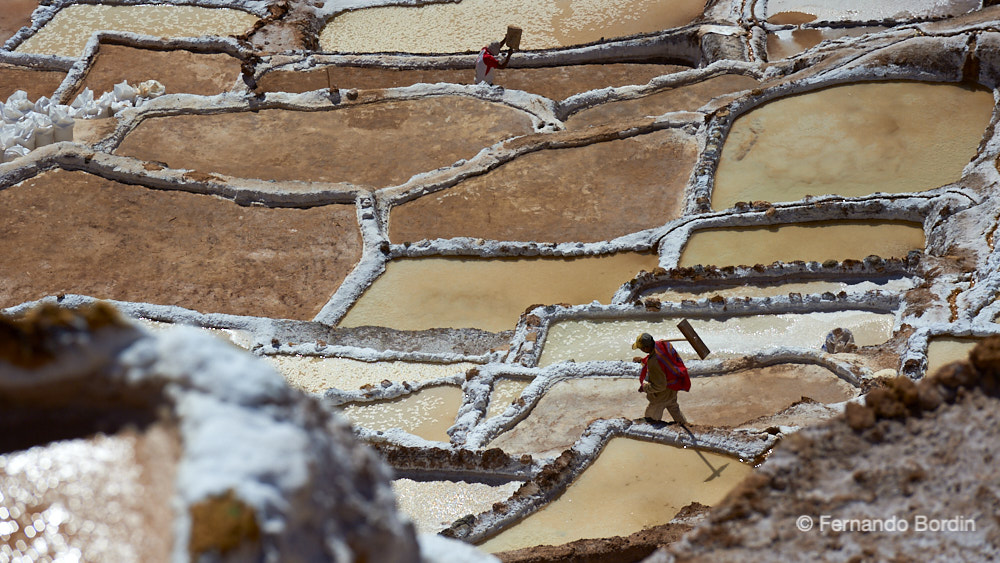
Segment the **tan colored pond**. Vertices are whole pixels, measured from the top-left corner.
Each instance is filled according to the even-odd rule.
[[[776,32],[768,33],[767,38],[766,50],[769,61],[775,61],[793,56],[819,44],[823,41],[849,37],[855,37],[884,30],[888,28],[877,26],[868,27],[834,28],[815,29],[811,28],[800,28],[792,30],[781,30]]]
[[[60,10],[53,19],[34,35],[17,47],[16,52],[79,57],[92,34],[98,31],[116,31],[163,37],[187,37],[240,35],[254,25],[258,18],[244,11],[225,8],[216,9],[191,6],[148,5],[120,6],[119,5],[71,5]]]
[[[463,398],[462,388],[455,386],[442,385],[423,389],[415,393],[395,400],[366,403],[349,404],[341,408],[342,412],[354,425],[377,431],[399,428],[409,433],[428,440],[446,442],[450,440],[446,430],[453,425]]]
[[[444,96],[405,101],[392,101],[368,104],[327,111],[294,111],[278,109],[206,115],[179,115],[146,119],[126,137],[114,153],[164,163],[172,167],[250,178],[354,183],[363,186],[382,187],[404,183],[413,175],[453,164],[460,159],[473,158],[481,149],[504,139],[532,132],[532,122],[525,113],[503,105],[460,96]],[[240,139],[239,151],[233,151],[232,139]],[[427,136],[432,130],[434,142],[427,142]]]
[[[662,130],[653,133],[577,147],[537,151],[524,155],[485,174],[468,179],[449,189],[426,195],[391,209],[390,239],[397,242],[439,238],[467,237],[501,240],[555,242],[597,242],[660,226],[681,215],[685,185],[697,158],[697,141],[680,130]]]
[[[418,383],[462,373],[476,365],[471,363],[437,364],[397,361],[367,362],[345,358],[328,358],[293,356],[266,356],[265,359],[270,363],[283,375],[290,385],[311,393],[320,393],[332,388],[344,390],[356,390],[365,385],[379,385],[384,379],[397,383],[405,382]]]
[[[475,328],[496,332],[513,329],[526,308],[535,304],[586,304],[596,300],[608,304],[620,285],[642,270],[650,271],[658,264],[656,255],[636,253],[621,253],[613,255],[575,258],[515,258],[494,259],[472,258],[430,258],[391,260],[385,271],[361,297],[339,324],[345,327],[372,325],[405,330],[423,330],[433,328]]]
[[[682,507],[694,502],[710,505],[718,503],[733,487],[752,471],[751,467],[731,458],[712,453],[622,438],[611,440],[597,459],[560,497],[544,508],[478,546],[483,550],[492,553],[540,545],[558,545],[585,538],[598,538],[629,534],[670,521]],[[720,472],[718,477],[708,480],[714,472]]]
[[[640,33],[653,32],[686,25],[701,14],[705,4],[700,0],[628,0],[612,3],[595,0],[516,0],[504,2],[502,7],[488,0],[464,0],[459,3],[437,3],[416,7],[395,6],[366,8],[341,14],[328,23],[320,34],[320,46],[323,51],[435,53],[477,51],[489,42],[502,40],[508,25],[518,25],[524,29],[520,49],[545,49],[585,43]]]
[[[223,53],[197,53],[183,49],[161,50],[136,48],[128,46],[102,43],[97,55],[76,92],[88,87],[98,95],[103,92],[111,92],[115,86],[124,80],[134,85],[152,79],[159,81],[168,94],[187,93],[206,96],[219,94],[230,90],[240,77],[241,67],[239,58]]]
[[[979,8],[979,2],[975,0],[882,0],[875,2],[868,0],[840,0],[833,2],[822,0],[769,0],[766,5],[769,23],[798,23],[784,19],[805,16],[824,21],[864,21],[894,19],[903,20],[919,17],[938,17],[959,15]]]
[[[945,365],[957,361],[968,361],[970,353],[980,339],[970,338],[942,337],[934,337],[929,340],[928,346],[926,375],[932,375]]]
[[[858,347],[885,343],[891,337],[894,321],[894,315],[859,311],[841,311],[731,317],[724,320],[690,319],[691,324],[712,352],[710,357],[751,355],[760,351],[780,346],[820,349],[830,331],[837,327],[851,329]],[[628,361],[637,355],[630,347],[639,333],[648,332],[658,339],[681,337],[676,325],[681,318],[666,318],[659,321],[639,320],[586,320],[557,322],[550,327],[539,362],[543,366],[573,359],[578,362],[585,361],[615,360]],[[683,342],[674,343],[683,359],[697,359],[689,343]]]
[[[436,533],[448,527],[456,520],[470,514],[477,514],[490,509],[494,503],[506,501],[521,485],[521,481],[514,481],[496,486],[473,482],[444,480],[438,481],[417,481],[409,479],[397,479],[392,481],[392,487],[395,494],[398,510],[410,518],[414,523],[418,533]]]
[[[886,258],[903,258],[912,250],[923,250],[925,243],[922,224],[899,221],[823,221],[764,227],[743,227],[703,229],[692,233],[683,250],[679,262],[680,267],[699,265],[733,266],[740,265],[752,266],[758,264],[768,265],[776,261],[789,262],[797,260],[822,262],[828,260],[863,259],[871,254]]]
[[[511,404],[518,399],[530,383],[530,381],[515,380],[507,379],[498,379],[494,384],[486,414],[486,418],[499,415],[506,411]]]
[[[173,544],[173,512],[162,508],[171,506],[179,447],[176,438],[165,430],[154,427],[141,433],[125,431],[112,436],[98,435],[94,437],[60,441],[0,456],[0,561],[137,561],[168,562]]]
[[[857,396],[858,390],[824,367],[807,364],[778,364],[778,365],[726,373],[718,376],[693,378],[690,392],[680,393],[679,404],[686,418],[695,425],[737,427],[749,421],[776,414],[806,396],[821,403],[838,403]],[[648,403],[644,394],[637,392],[639,379],[587,377],[561,381],[550,388],[524,419],[492,441],[488,447],[498,447],[510,453],[529,453],[542,456],[556,456],[579,440],[590,421],[598,419],[641,418]],[[669,414],[664,413],[665,420],[670,420]]]
[[[726,298],[737,297],[766,297],[783,296],[790,293],[811,294],[821,294],[827,292],[836,294],[842,291],[850,293],[858,293],[872,291],[902,292],[913,287],[914,281],[907,278],[900,278],[891,280],[850,282],[819,281],[775,283],[756,285],[724,286],[686,291],[664,290],[651,290],[642,294],[643,298],[651,297],[666,301],[679,302],[685,300],[695,300],[718,295]]]
[[[952,85],[911,82],[879,82],[836,86],[772,101],[737,118],[724,145],[715,180],[712,201],[714,209],[725,209],[740,201],[797,201],[807,195],[835,194],[852,198],[877,192],[896,193],[925,191],[960,180],[962,169],[976,153],[994,106],[992,92]]]

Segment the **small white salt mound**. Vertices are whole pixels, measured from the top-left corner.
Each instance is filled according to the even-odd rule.
[[[5,102],[0,102],[0,144],[2,144],[3,154],[0,164],[25,156],[32,150],[57,142],[73,141],[73,119],[93,119],[111,117],[128,108],[137,107],[150,100],[165,95],[165,87],[157,80],[148,80],[133,87],[125,81],[115,85],[111,92],[106,92],[95,99],[94,92],[89,88],[84,88],[68,106],[58,104],[44,96],[32,103],[24,90],[17,90]],[[18,145],[24,150],[9,150]]]

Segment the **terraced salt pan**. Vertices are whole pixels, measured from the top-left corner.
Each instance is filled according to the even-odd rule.
[[[876,82],[837,86],[774,100],[737,118],[724,145],[713,188],[712,207],[725,210],[739,201],[795,202],[807,195],[835,194],[851,198],[878,192],[895,193],[918,192],[959,181],[963,168],[976,153],[995,106],[991,92],[952,85],[911,82]]]
[[[77,57],[81,56],[91,35],[98,31],[117,31],[164,37],[187,37],[240,35],[254,25],[258,18],[244,11],[226,8],[216,9],[190,6],[154,5],[115,6],[109,5],[71,5],[60,10],[53,19],[32,36],[17,47],[16,52]]]
[[[445,53],[478,50],[490,41],[499,41],[505,36],[507,25],[518,25],[524,29],[520,49],[544,49],[580,44],[641,33],[660,31],[685,25],[701,15],[705,3],[700,0],[674,0],[670,2],[659,2],[655,0],[631,0],[609,3],[598,0],[518,0],[505,2],[500,6],[488,0],[464,0],[459,3],[435,3],[417,7],[377,7],[358,10],[336,16],[320,33],[320,46],[324,51]]]
[[[0,456],[0,561],[169,561],[173,542],[171,500],[174,495],[174,483],[180,444],[167,431],[154,428],[140,434],[128,430],[112,436],[100,434],[93,437],[60,441]]]
[[[933,337],[928,342],[926,375],[932,375],[943,366],[952,362],[969,360],[969,354],[979,341],[978,339],[970,338],[940,337]]]
[[[708,287],[695,290],[682,291],[668,290],[654,290],[642,293],[642,297],[656,298],[665,301],[679,302],[685,300],[694,300],[718,295],[725,298],[738,297],[772,297],[786,295],[790,293],[811,294],[820,294],[828,292],[837,294],[843,291],[849,293],[859,293],[871,291],[881,291],[900,293],[913,287],[915,283],[911,278],[888,279],[888,280],[851,282],[821,281],[777,283],[754,285]]]
[[[717,376],[693,378],[690,392],[680,393],[679,404],[685,416],[692,424],[735,427],[756,419],[776,414],[805,397],[821,403],[838,403],[854,397],[859,391],[825,367],[806,364],[780,364],[772,366],[722,374]],[[597,419],[641,418],[648,403],[644,394],[638,392],[638,378],[590,377],[560,381],[547,390],[525,419],[493,440],[488,447],[498,447],[509,453],[529,453],[541,456],[555,456],[571,446],[579,439],[590,422]],[[670,414],[664,413],[665,420],[670,420]]]
[[[392,481],[393,490],[396,496],[398,510],[409,517],[414,523],[418,533],[436,533],[446,528],[456,520],[470,514],[477,514],[490,509],[494,503],[502,502],[509,499],[522,483],[518,480],[495,486],[480,483],[461,481],[417,481],[403,478]]]
[[[638,98],[604,103],[584,109],[569,116],[566,120],[567,129],[578,129],[651,116],[658,116],[669,112],[682,111],[695,111],[716,97],[757,87],[760,83],[755,79],[740,75],[721,75],[699,82],[665,90]],[[510,74],[518,73],[521,69],[513,69]]]
[[[526,114],[510,107],[467,97],[445,96],[405,101],[388,101],[326,111],[293,111],[277,109],[206,115],[179,115],[146,119],[127,136],[115,153],[165,163],[175,168],[221,173],[236,177],[275,180],[342,182],[378,187],[401,184],[415,174],[454,164],[457,160],[472,158],[483,148],[505,139],[532,132],[532,122]],[[239,151],[233,151],[232,139],[240,139]],[[433,132],[433,141],[429,142],[428,132]]]
[[[610,441],[595,462],[579,476],[563,495],[549,505],[479,546],[482,550],[494,553],[538,545],[558,545],[580,539],[629,535],[646,527],[666,523],[682,508],[692,502],[713,505],[720,501],[728,491],[752,471],[751,467],[717,454],[616,437]],[[707,482],[715,470],[721,469],[721,475]]]
[[[505,379],[501,379],[494,382],[493,389],[490,395],[489,405],[486,412],[487,418],[501,414],[520,396],[530,383],[530,381],[526,381]]]
[[[854,37],[885,30],[885,27],[871,26],[869,27],[835,28],[824,28],[820,29],[806,28],[777,30],[767,35],[766,53],[769,61],[775,61],[793,56],[819,44],[823,41],[849,37]]]
[[[400,428],[409,433],[427,440],[448,442],[450,438],[445,431],[453,425],[459,408],[462,402],[463,394],[460,387],[443,385],[423,389],[405,397],[396,400],[350,404],[342,407],[342,412],[354,425],[377,431],[383,431],[392,428]]]
[[[471,363],[439,364],[398,361],[367,362],[345,358],[328,358],[293,356],[268,356],[264,358],[279,371],[290,385],[311,393],[321,393],[332,388],[348,391],[358,389],[365,385],[379,385],[384,379],[396,383],[407,382],[416,383],[433,380],[462,373],[476,365]]]
[[[724,320],[689,319],[691,324],[711,351],[712,357],[753,355],[774,347],[797,347],[820,350],[828,333],[835,328],[846,328],[852,332],[858,347],[884,344],[891,336],[894,323],[894,315],[859,311],[842,311],[732,317]],[[578,362],[609,360],[629,361],[638,354],[630,347],[639,333],[648,332],[658,339],[681,337],[676,325],[681,318],[665,318],[657,321],[645,320],[595,320],[561,321],[550,326],[539,362],[540,367],[572,359]],[[685,360],[698,358],[687,342],[674,343],[679,353]]]
[[[619,254],[565,259],[561,258],[426,258],[393,260],[344,317],[339,326],[352,327],[371,325],[406,330],[423,330],[433,328],[475,328],[496,332],[513,329],[524,310],[534,304],[586,304],[596,300],[607,304],[622,284],[641,270],[651,271],[658,264],[656,255],[624,252]]]
[[[3,257],[4,284],[0,284],[0,307],[14,306],[47,295],[80,294],[102,299],[180,306],[206,313],[221,313],[303,320],[313,319],[361,257],[361,235],[355,206],[338,204],[302,209],[243,206],[212,196],[153,189],[117,182],[84,172],[55,169],[0,191],[0,240],[19,250]]]
[[[684,188],[697,157],[697,141],[682,131],[669,129],[647,134],[577,147],[538,151],[520,157],[483,175],[468,179],[449,189],[427,195],[393,208],[390,217],[390,239],[395,242],[440,238],[465,237],[504,240],[558,242],[596,242],[659,226],[682,215]]]
[[[770,264],[776,261],[791,262],[796,260],[821,262],[829,260],[862,259],[872,254],[885,258],[904,258],[911,250],[923,250],[925,245],[923,228],[920,224],[900,221],[823,221],[762,227],[711,228],[695,231],[689,238],[680,256],[679,265],[683,267],[698,265],[734,266],[741,265]]]
[[[862,21],[891,19],[904,20],[919,17],[938,17],[958,15],[978,9],[981,3],[976,0],[886,0],[875,2],[868,0],[843,0],[833,3],[820,0],[769,0],[766,4],[768,19],[774,14],[785,12],[798,12],[807,13],[822,21]]]

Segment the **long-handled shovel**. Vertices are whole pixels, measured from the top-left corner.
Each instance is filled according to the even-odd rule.
[[[677,326],[684,338],[669,338],[664,340],[673,342],[676,341],[686,341],[690,344],[701,359],[705,359],[710,353],[709,349],[686,319],[683,319]]]

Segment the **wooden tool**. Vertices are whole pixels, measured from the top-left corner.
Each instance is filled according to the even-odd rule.
[[[664,339],[671,342],[680,341],[686,341],[690,344],[701,359],[705,359],[710,353],[709,349],[686,319],[678,323],[677,327],[683,335],[683,338],[676,338]]]
[[[516,26],[508,25],[505,41],[507,46],[514,50],[518,50],[519,49],[522,33],[522,28]]]

